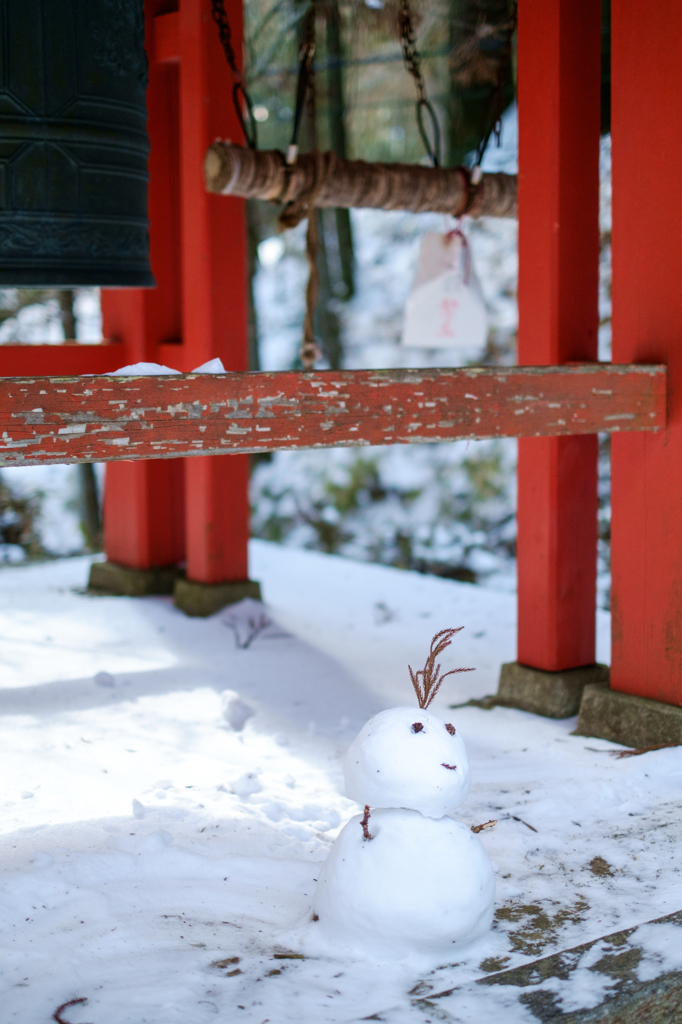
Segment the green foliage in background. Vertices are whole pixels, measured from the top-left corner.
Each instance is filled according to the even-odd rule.
[[[26,496],[16,496],[0,477],[0,543],[13,545],[21,547],[28,558],[39,558],[45,555],[37,528],[37,524],[44,495],[38,490]]]
[[[361,451],[337,449],[321,461],[319,452],[279,453],[276,459],[258,464],[252,479],[252,533],[264,539],[472,582],[504,569],[516,552],[513,491],[515,443],[511,442],[478,442],[473,448],[464,442]]]

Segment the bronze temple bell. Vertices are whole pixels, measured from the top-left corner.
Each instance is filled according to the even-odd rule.
[[[0,0],[0,286],[68,288],[75,286],[151,287],[155,283],[150,269],[147,204],[149,142],[146,129],[147,58],[145,53],[143,0]]]

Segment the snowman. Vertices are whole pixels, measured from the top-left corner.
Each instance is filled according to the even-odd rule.
[[[437,659],[459,630],[447,629],[434,636],[424,670],[409,670],[420,708],[400,707],[381,712],[366,724],[348,750],[344,767],[346,795],[364,806],[364,814],[353,817],[339,834],[319,875],[307,945],[323,953],[385,959],[450,959],[491,928],[494,906],[494,884],[492,868],[482,843],[470,828],[449,816],[465,801],[471,781],[465,745],[454,725],[427,711],[447,673],[441,675]]]

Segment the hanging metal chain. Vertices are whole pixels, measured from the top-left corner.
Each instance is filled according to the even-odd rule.
[[[496,79],[491,98],[491,111],[490,118],[486,131],[485,128],[475,156],[474,169],[479,168],[490,139],[494,134],[498,147],[501,141],[501,120],[504,109],[504,82],[511,62],[512,48],[512,39],[517,26],[517,16],[518,2],[515,0],[506,29],[504,42],[501,57],[497,68]]]
[[[440,166],[441,148],[440,129],[435,111],[427,96],[425,83],[421,71],[421,60],[416,43],[416,35],[413,25],[409,0],[400,0],[398,17],[400,40],[405,66],[415,82],[418,97],[416,107],[416,116],[419,133],[428,155],[435,167]],[[424,121],[424,114],[428,115],[433,142],[429,137]]]
[[[314,325],[319,289],[319,235],[318,212],[315,206],[315,197],[322,177],[323,155],[316,151],[316,171],[313,184],[308,197],[306,244],[306,256],[309,272],[306,294],[306,308],[303,335],[300,351],[301,364],[305,372],[313,372],[315,363],[322,356],[315,339]],[[306,104],[308,102],[313,125],[315,118],[315,70],[314,65],[317,0],[312,0],[303,27],[303,36],[299,52],[299,72],[297,85],[296,108],[292,139],[287,155],[287,163],[292,164],[296,162],[298,153],[298,139]]]
[[[288,164],[295,164],[298,154],[298,142],[306,101],[309,96],[314,104],[314,65],[315,43],[316,5],[315,0],[312,0],[303,24],[303,36],[299,51],[299,62],[294,122],[291,141],[287,153],[286,159]]]
[[[257,149],[257,125],[254,115],[252,102],[244,83],[243,75],[238,67],[234,50],[232,44],[232,35],[223,0],[212,0],[212,17],[218,29],[220,39],[230,70],[233,84],[232,95],[235,111],[249,148]],[[248,116],[244,117],[244,107]]]

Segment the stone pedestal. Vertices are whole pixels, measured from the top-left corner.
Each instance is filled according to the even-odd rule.
[[[174,587],[181,570],[174,566],[166,566],[147,569],[137,569],[111,562],[92,562],[87,589],[94,593],[139,597],[153,595],[169,595],[173,593]]]
[[[582,699],[576,731],[576,735],[600,738],[638,749],[669,744],[673,745],[682,744],[682,707],[676,706],[610,689],[607,685],[592,684],[585,687]]]
[[[549,672],[531,668],[517,663],[502,664],[498,692],[494,700],[495,704],[519,709],[552,718],[568,718],[578,713],[585,685],[600,683],[608,684],[609,674],[608,666],[598,664],[557,672]]]
[[[188,616],[205,617],[210,616],[224,607],[246,598],[261,600],[261,591],[259,582],[249,580],[215,584],[207,584],[181,578],[176,580],[174,590],[174,604]]]

